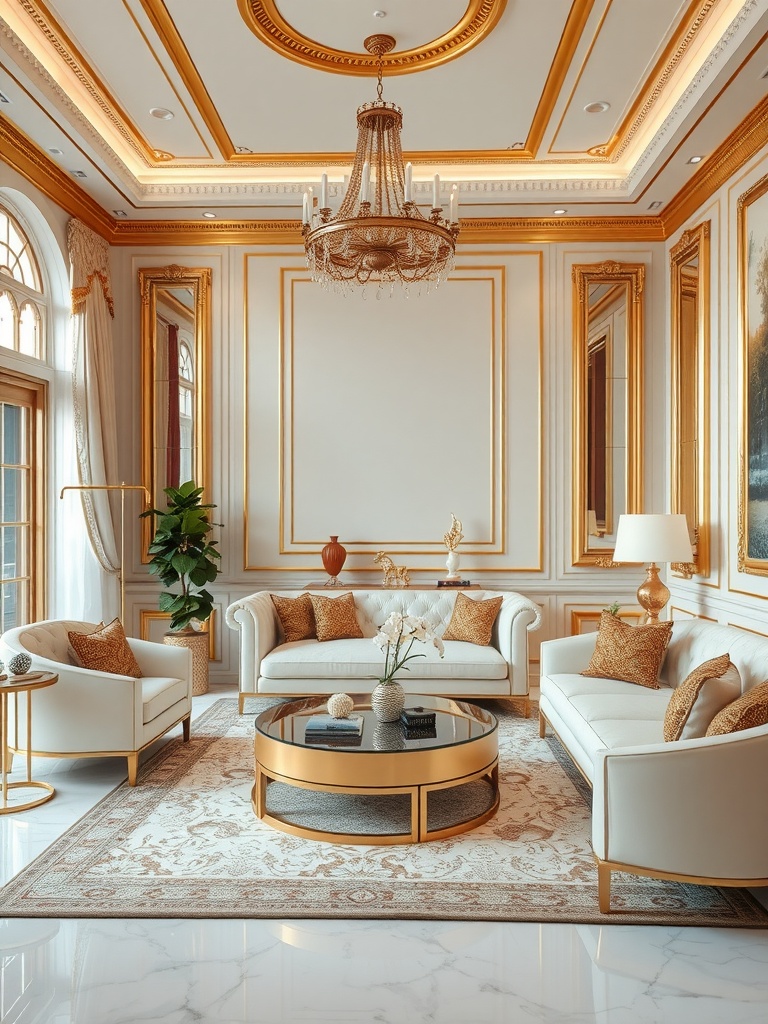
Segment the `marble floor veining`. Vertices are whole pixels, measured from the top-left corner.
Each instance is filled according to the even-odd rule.
[[[3,1024],[108,1024],[214,1022],[221,1024],[341,1024],[348,1022],[391,1022],[395,1024],[635,1024],[755,1024],[768,1020],[768,931],[607,925],[575,925],[467,922],[295,920],[64,920],[3,918],[0,902],[0,1019]],[[10,879],[126,776],[123,760],[36,760],[35,775],[55,783],[57,796],[41,808],[0,818],[0,882]],[[229,691],[215,686],[207,696],[195,698],[195,714]]]

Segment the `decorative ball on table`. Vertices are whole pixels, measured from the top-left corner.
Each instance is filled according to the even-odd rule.
[[[352,698],[345,693],[332,694],[328,700],[327,705],[328,714],[332,717],[338,719],[347,718],[353,709],[354,705]]]
[[[12,658],[8,663],[8,667],[11,673],[15,675],[21,675],[26,673],[30,670],[32,662],[29,654],[23,653],[19,653]]]

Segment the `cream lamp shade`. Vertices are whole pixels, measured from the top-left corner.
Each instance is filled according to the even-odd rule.
[[[619,518],[616,543],[613,558],[619,562],[689,562],[694,559],[685,514],[622,514]]]
[[[691,562],[693,557],[686,516],[682,514],[624,514],[619,517],[616,542],[613,558],[615,562],[641,562],[650,563],[646,570],[646,579],[637,590],[637,600],[647,613],[647,622],[654,623],[659,622],[659,614],[666,604],[670,595],[669,588],[659,579],[657,562]]]

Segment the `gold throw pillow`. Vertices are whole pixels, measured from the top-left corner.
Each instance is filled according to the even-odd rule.
[[[311,595],[311,601],[314,612],[318,641],[327,641],[350,638],[362,638],[363,634],[357,620],[353,595],[350,593],[338,598],[328,598],[321,596]]]
[[[72,631],[68,632],[69,643],[80,661],[82,667],[90,670],[138,678],[142,677],[142,672],[127,641],[122,624],[118,617],[108,624],[89,634],[85,634]]]
[[[751,689],[721,711],[715,716],[706,732],[706,736],[722,735],[767,724],[768,720],[768,680]]]
[[[595,649],[587,669],[582,672],[583,676],[610,678],[626,681],[649,688],[659,688],[658,676],[672,631],[672,622],[657,623],[638,626],[630,626],[608,611],[602,611]]]
[[[271,598],[283,630],[285,643],[316,638],[315,619],[310,595],[306,593],[295,599],[283,597],[272,594]]]
[[[728,653],[707,661],[693,670],[674,691],[666,710],[663,729],[664,740],[669,742],[703,737],[715,716],[741,694],[741,679],[737,667],[730,662]]]
[[[484,600],[475,601],[460,592],[456,594],[456,600],[451,618],[442,639],[461,641],[488,647],[491,641],[493,626],[499,612],[503,600],[502,596]]]

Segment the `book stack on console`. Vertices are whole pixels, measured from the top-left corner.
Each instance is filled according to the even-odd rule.
[[[455,587],[462,588],[471,586],[471,581],[467,579],[466,580],[456,579],[439,579],[437,582],[437,587],[440,588],[446,587],[447,588]]]
[[[334,718],[329,715],[314,715],[308,719],[305,728],[305,742],[310,743],[338,746],[356,746],[361,744],[363,721],[362,716],[353,716],[346,718]]]
[[[405,739],[436,738],[436,713],[422,707],[406,708],[401,713],[400,721],[403,728]]]

